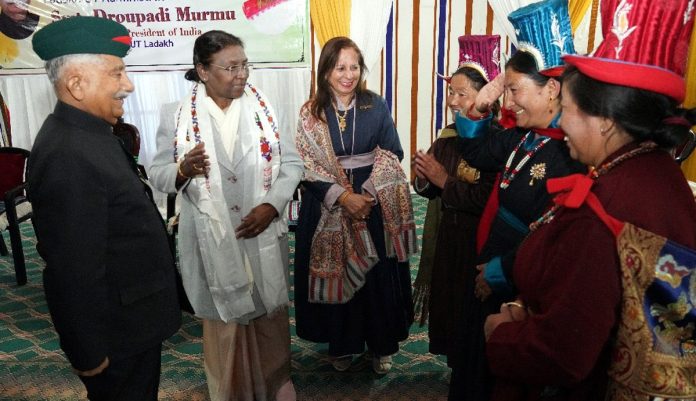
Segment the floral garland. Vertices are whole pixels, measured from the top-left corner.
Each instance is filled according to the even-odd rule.
[[[196,102],[198,85],[194,85],[192,92],[191,102],[192,110],[192,119],[194,134],[195,140],[196,138],[196,143],[200,143],[200,134],[196,110]],[[174,142],[173,156],[175,162],[178,162],[178,139],[175,129]],[[180,120],[181,114],[182,109],[180,108],[177,115],[175,127],[179,127]],[[189,133],[187,129],[186,134],[186,142],[190,142]]]
[[[191,104],[192,129],[194,133],[194,140],[196,144],[201,143],[200,130],[197,115],[196,102],[197,104],[197,93],[198,85],[195,85],[192,91]],[[248,88],[252,91],[263,110],[274,133],[276,139],[280,138],[278,127],[272,116],[268,107],[265,102],[261,97],[258,91],[251,84],[247,83]],[[255,121],[262,134],[260,137],[260,151],[263,158],[269,162],[272,160],[272,148],[270,143],[263,133],[263,126],[257,112],[255,115]],[[178,161],[177,144],[178,139],[175,133],[173,156],[175,162]],[[176,127],[178,127],[181,113],[181,108],[177,117]],[[187,129],[186,138],[186,142],[190,141],[189,133]]]
[[[247,86],[256,97],[265,114],[277,140],[280,138],[278,128],[266,104],[255,87],[248,83]],[[262,157],[269,162],[272,160],[272,149],[269,141],[263,134],[263,127],[258,114],[255,114],[256,125],[259,127],[262,133],[260,137],[260,149]]]
[[[197,96],[198,84],[195,84],[192,90],[191,103],[191,107],[192,129],[194,133],[194,142],[197,144],[201,143],[201,138],[196,106],[197,102]],[[174,143],[174,147],[173,154],[175,162],[178,162],[178,137],[175,129]],[[208,174],[206,172],[205,176],[206,182],[206,187],[209,191],[210,185]],[[179,125],[181,114],[181,107],[177,115],[176,127],[180,126]],[[186,142],[190,142],[190,138],[188,130],[186,132]]]

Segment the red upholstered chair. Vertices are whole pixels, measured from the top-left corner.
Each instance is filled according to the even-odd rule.
[[[680,163],[687,159],[696,147],[696,133],[692,130],[690,130],[689,135],[684,142],[673,149],[673,155],[676,161]]]
[[[27,278],[19,224],[31,218],[32,214],[31,206],[25,196],[25,181],[26,163],[30,152],[24,149],[11,147],[0,147],[0,186],[0,233],[5,230],[9,231],[17,284],[22,285],[26,284]],[[7,256],[9,251],[0,235],[0,254]]]
[[[137,127],[129,123],[125,123],[122,119],[118,119],[120,120],[113,126],[113,134],[121,139],[126,149],[137,160],[140,150],[140,135],[139,131]]]

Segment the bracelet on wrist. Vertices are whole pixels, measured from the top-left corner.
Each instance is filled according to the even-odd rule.
[[[343,205],[344,200],[350,195],[350,193],[349,191],[345,191],[340,195],[338,199],[338,203],[339,205]]]
[[[177,172],[179,176],[180,176],[186,179],[189,179],[190,177],[184,174],[182,170],[182,165],[183,161],[180,161],[178,164]]]
[[[527,310],[526,309],[526,306],[522,303],[518,301],[515,301],[511,302],[507,302],[502,305],[504,305],[509,308],[510,307],[516,307]]]
[[[417,192],[421,192],[429,188],[430,184],[430,181],[426,179],[423,180],[418,177],[416,177],[414,181],[414,188],[415,188]],[[421,181],[425,181],[424,185],[420,185]]]
[[[474,121],[479,121],[487,118],[491,113],[490,108],[488,111],[484,112],[480,112],[477,110],[475,111],[479,113],[478,115],[474,113],[475,108],[475,104],[472,104],[466,114],[466,117]]]

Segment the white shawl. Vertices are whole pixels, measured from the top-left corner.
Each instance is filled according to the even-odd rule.
[[[195,226],[195,235],[188,240],[197,242],[211,295],[220,318],[225,322],[239,318],[255,310],[252,294],[255,280],[272,281],[274,289],[280,287],[274,278],[254,277],[248,257],[244,257],[241,241],[236,239],[229,213],[229,209],[221,185],[222,179],[217,157],[210,114],[203,99],[207,96],[204,84],[195,84],[190,94],[180,104],[176,114],[176,139],[174,157],[176,161],[199,143],[203,141],[211,165],[207,176],[195,176],[184,188],[183,194],[193,206],[193,219]],[[252,116],[274,115],[255,88],[247,84],[242,105],[242,115],[238,132],[259,132],[259,138],[250,138],[256,146],[255,171],[254,177],[244,177],[252,180],[254,202],[262,199],[277,176],[281,159],[277,148],[268,161],[262,154],[260,144],[263,137],[273,138],[277,144],[275,124],[261,123]],[[287,288],[284,286],[285,296],[268,292],[260,294],[266,310],[270,312],[287,302]],[[278,223],[273,221],[266,231],[271,231],[277,243]],[[265,274],[267,269],[261,267],[261,275]],[[238,137],[238,141],[248,141]]]

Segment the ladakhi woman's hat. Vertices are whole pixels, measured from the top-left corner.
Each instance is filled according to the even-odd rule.
[[[559,77],[563,70],[562,56],[575,53],[567,0],[545,0],[518,9],[509,14],[508,18],[514,27],[518,43],[518,51],[528,52],[534,56],[539,71],[546,76]]]
[[[459,46],[459,68],[464,67],[468,67],[473,68],[480,72],[486,81],[490,81],[496,77],[500,72],[500,35],[465,35],[458,38]]]
[[[696,5],[694,0],[602,0],[602,27],[606,37],[591,57],[568,56],[563,59],[569,64],[575,65],[583,74],[602,82],[647,90],[666,95],[681,103],[685,97],[686,86],[683,77],[688,56],[689,41],[693,27]]]

